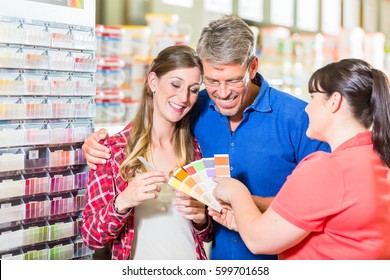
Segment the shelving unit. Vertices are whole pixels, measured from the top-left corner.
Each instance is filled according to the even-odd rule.
[[[64,259],[91,258],[93,251],[84,245],[80,236],[81,215],[82,211],[88,171],[81,147],[84,138],[94,131],[93,119],[96,108],[94,100],[96,89],[95,83],[96,61],[95,55],[96,43],[94,24],[87,26],[21,17],[5,16],[0,15],[0,252],[0,259],[34,260],[39,259],[51,260]],[[41,7],[48,4],[36,3]]]

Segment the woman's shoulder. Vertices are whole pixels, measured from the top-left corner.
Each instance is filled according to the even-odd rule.
[[[125,126],[122,130],[117,133],[116,133],[104,140],[101,140],[100,143],[101,144],[109,148],[115,146],[122,147],[126,146],[128,138],[130,134],[132,126],[132,122],[131,122]]]
[[[307,165],[307,164],[314,165],[326,165],[331,163],[333,158],[333,154],[329,152],[321,151],[316,151],[306,156],[300,163],[302,166],[302,164]]]
[[[301,173],[310,174],[310,175],[318,178],[329,177],[335,177],[342,176],[342,169],[340,163],[337,158],[333,153],[321,151],[316,151],[306,156],[298,165],[295,171]]]
[[[332,156],[332,154],[328,152],[322,151],[316,151],[306,156],[302,161],[316,161],[321,162],[323,160],[330,159]]]
[[[199,143],[198,142],[195,136],[192,136],[192,139],[194,147],[194,151],[195,159],[197,160],[202,158],[202,154]]]

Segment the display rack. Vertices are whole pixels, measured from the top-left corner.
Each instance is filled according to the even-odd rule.
[[[114,125],[123,124],[125,121],[126,109],[123,103],[124,94],[121,89],[121,86],[125,80],[124,61],[118,57],[120,49],[122,46],[122,39],[123,31],[120,27],[97,25],[96,27],[97,49],[96,53],[97,59],[97,64],[96,83],[97,89],[95,101],[96,101],[96,110],[95,125]]]
[[[65,259],[91,258],[93,251],[84,245],[80,236],[80,224],[88,171],[81,147],[84,138],[94,131],[93,119],[96,108],[94,100],[96,89],[95,83],[96,61],[95,55],[96,43],[94,27],[60,23],[49,21],[4,16],[0,16],[0,259],[17,259],[21,260],[40,259],[50,260]]]

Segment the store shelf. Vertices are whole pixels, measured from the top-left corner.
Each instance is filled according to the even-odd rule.
[[[84,245],[80,236],[80,227],[88,170],[81,148],[84,138],[94,131],[93,119],[96,108],[94,98],[96,90],[95,74],[97,65],[95,55],[96,41],[93,28],[43,21],[0,16],[0,136],[1,140],[0,147],[0,259],[47,260],[91,258],[93,251]]]

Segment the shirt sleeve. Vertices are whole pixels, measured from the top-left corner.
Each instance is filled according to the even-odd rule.
[[[344,180],[342,170],[338,163],[330,158],[329,154],[321,152],[316,152],[304,159],[287,179],[285,183],[271,204],[270,207],[282,217],[299,228],[313,232],[317,232],[322,230],[328,218],[340,211],[344,192]]]
[[[90,170],[88,176],[88,184],[85,196],[83,219],[81,231],[84,242],[90,247],[96,249],[101,248],[110,243],[119,235],[126,221],[132,210],[123,215],[117,213],[114,209],[113,202],[115,195],[115,185],[110,161],[107,161],[107,163],[103,165],[97,165],[97,170]]]
[[[193,225],[193,229],[194,233],[195,234],[197,239],[201,242],[211,242],[213,238],[213,227],[210,216],[209,218],[208,216],[208,220],[206,228],[201,230],[196,229]],[[207,211],[206,214],[207,216]]]
[[[202,154],[199,143],[198,142],[195,137],[193,137],[193,141],[194,149],[195,160],[203,159],[202,158]]]

